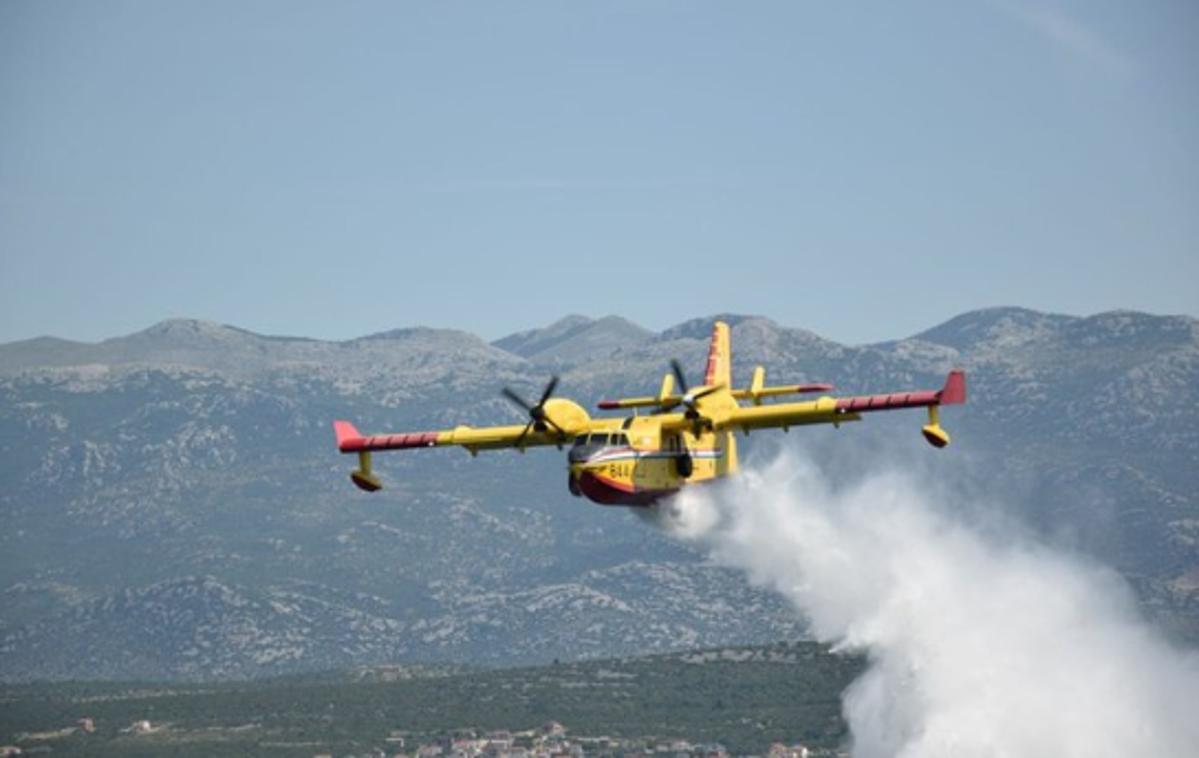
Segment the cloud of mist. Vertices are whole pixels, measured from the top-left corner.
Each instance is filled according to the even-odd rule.
[[[810,621],[812,634],[843,649],[865,652],[870,662],[866,671],[843,695],[856,758],[968,756],[1199,756],[1199,655],[1172,647],[1139,617],[1129,590],[1116,573],[1079,557],[1062,554],[990,524],[984,529],[956,516],[951,495],[930,493],[916,476],[898,471],[874,473],[847,484],[833,483],[798,453],[785,453],[771,464],[710,488],[692,488],[658,510],[657,521],[676,536],[705,545],[717,562],[744,570],[754,583],[782,592]]]

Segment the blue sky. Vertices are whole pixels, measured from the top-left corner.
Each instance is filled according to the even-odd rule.
[[[851,344],[908,336],[968,310],[1004,304],[1082,315],[1118,308],[1197,315],[1199,301],[1199,5],[1185,0],[973,0],[726,2],[682,1],[404,2],[0,0],[0,343],[47,334],[88,341],[134,332],[168,317],[200,317],[264,333],[342,339],[413,324],[459,328],[493,339],[567,316],[619,314],[654,330],[716,312],[756,313]]]

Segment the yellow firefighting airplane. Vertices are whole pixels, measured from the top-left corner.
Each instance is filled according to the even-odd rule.
[[[371,452],[376,451],[458,445],[474,455],[483,450],[570,445],[568,482],[571,493],[604,505],[648,506],[688,485],[734,474],[738,469],[735,432],[830,423],[835,425],[861,419],[861,413],[917,407],[927,407],[929,421],[921,430],[927,441],[940,449],[951,441],[939,423],[938,406],[965,403],[966,393],[964,371],[950,371],[943,389],[840,398],[824,396],[808,401],[763,403],[764,399],[787,395],[831,391],[831,384],[765,386],[763,367],[756,367],[749,388],[736,389],[731,386],[731,359],[729,326],[717,321],[712,335],[704,385],[689,389],[679,363],[672,362],[673,372],[666,374],[657,396],[599,401],[601,410],[634,409],[633,416],[593,418],[576,402],[552,397],[559,378],[553,377],[535,405],[506,387],[502,393],[529,414],[526,424],[477,428],[461,425],[451,430],[364,436],[348,421],[333,422],[339,451],[358,454],[359,466],[350,477],[359,488],[372,493],[383,486],[372,468]],[[636,415],[639,408],[654,409],[649,415]]]

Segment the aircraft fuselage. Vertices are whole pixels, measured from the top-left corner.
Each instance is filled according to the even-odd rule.
[[[651,416],[626,419],[619,429],[578,435],[568,454],[570,491],[602,505],[648,506],[677,491],[684,485],[713,479],[733,473],[737,470],[736,443],[732,433],[667,432]]]

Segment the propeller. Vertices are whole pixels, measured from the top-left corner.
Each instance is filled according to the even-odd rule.
[[[691,422],[694,434],[699,435],[702,427],[702,417],[698,407],[698,401],[704,397],[721,389],[723,385],[712,386],[695,393],[691,392],[682,367],[678,359],[671,359],[671,366],[680,393],[679,400],[663,404],[661,412],[668,412],[680,404],[686,407],[685,417]],[[679,441],[683,453],[676,460],[677,471],[685,480],[691,476],[693,469],[693,464],[690,451],[684,438],[680,434]]]
[[[714,385],[694,394],[691,393],[681,365],[677,359],[671,359],[671,366],[681,394],[679,401],[663,405],[663,410],[669,411],[680,404],[686,406],[688,418],[695,420],[699,418],[698,401],[704,397],[721,389],[723,385]]]
[[[671,359],[671,366],[676,380],[683,395],[687,394],[689,386],[686,379],[681,363],[676,359]]]
[[[546,402],[551,398],[559,380],[559,376],[553,375],[547,384],[536,404],[531,403],[509,387],[504,387],[501,394],[520,407],[528,414],[530,421],[514,443],[517,448],[523,448],[523,443],[531,431],[544,432],[551,427],[556,430],[562,438],[566,436],[566,431],[551,419],[545,409]]]

